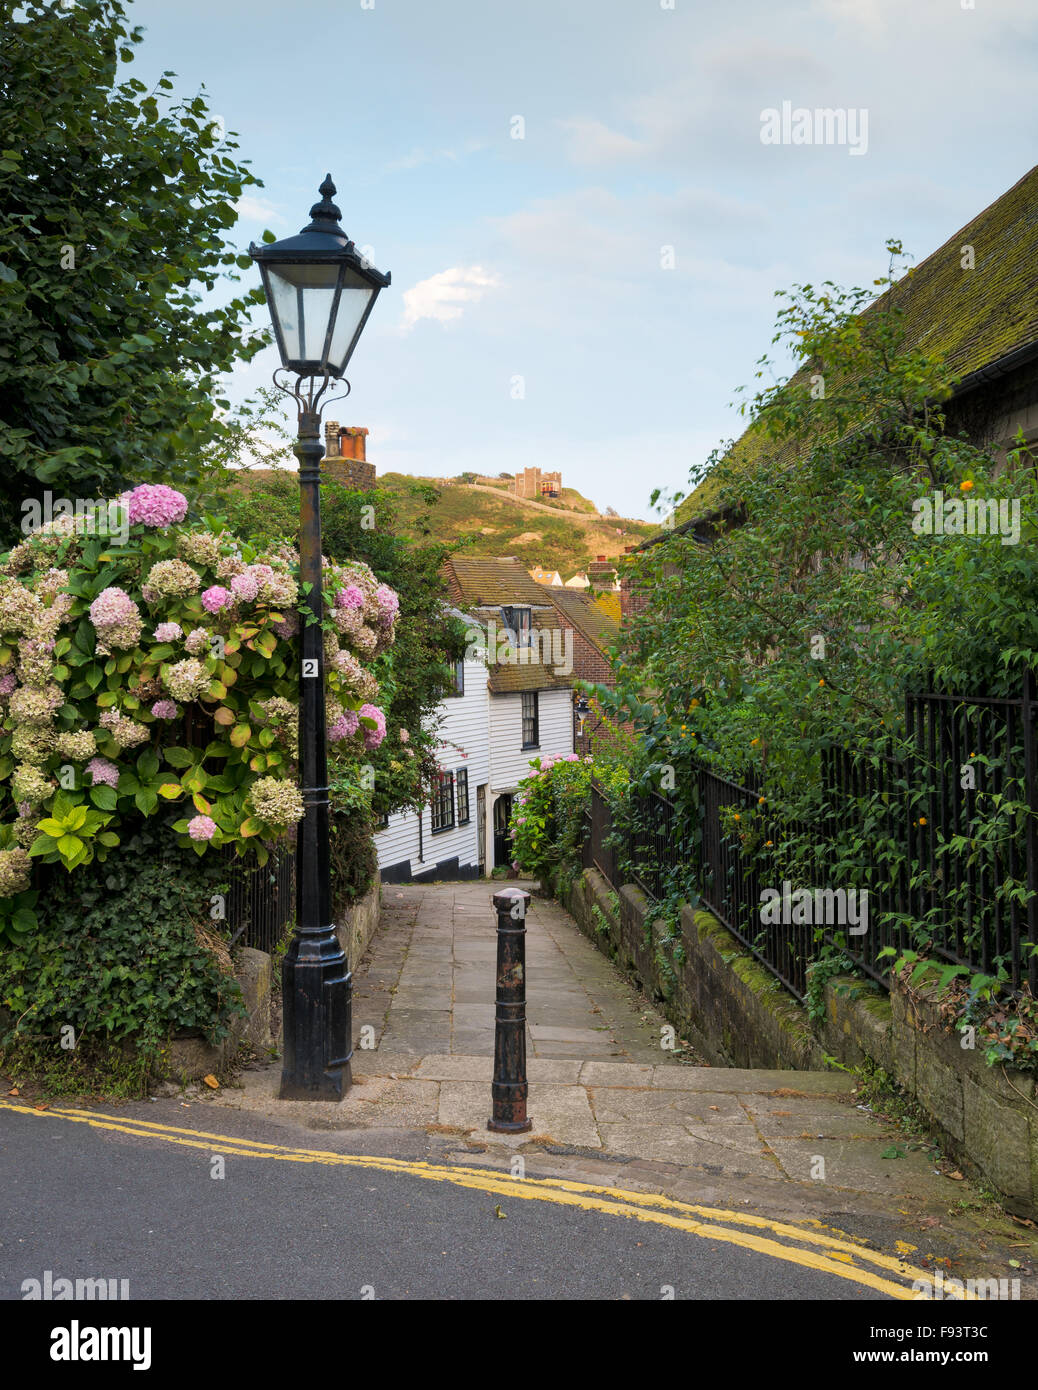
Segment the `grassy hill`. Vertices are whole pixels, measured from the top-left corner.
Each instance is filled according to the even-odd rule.
[[[500,498],[476,486],[457,483],[444,486],[393,472],[378,476],[378,486],[392,493],[397,501],[401,526],[414,525],[422,515],[434,539],[465,545],[468,553],[487,556],[516,555],[528,566],[542,564],[546,570],[559,570],[565,579],[600,554],[612,559],[659,528],[640,520],[598,517],[593,504],[573,489],[564,488],[559,499],[548,504],[549,510],[530,505],[506,492],[503,483]],[[587,514],[577,518],[573,511]]]
[[[574,489],[564,488],[559,499],[538,507],[512,496],[506,481],[475,485],[456,483],[446,485],[393,472],[378,475],[376,486],[394,496],[400,533],[417,537],[423,534],[474,555],[488,556],[515,555],[528,567],[539,564],[548,570],[558,570],[565,580],[599,554],[611,559],[621,555],[625,548],[659,531],[658,525],[634,519],[598,517],[593,504]],[[241,486],[257,487],[272,476],[269,470],[255,469],[241,475]]]

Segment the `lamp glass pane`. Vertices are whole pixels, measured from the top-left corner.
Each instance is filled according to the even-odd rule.
[[[335,263],[317,264],[272,264],[268,266],[271,304],[271,310],[279,325],[285,350],[286,365],[321,362],[338,276],[338,267]]]
[[[334,325],[328,359],[329,366],[336,375],[344,370],[348,353],[358,329],[374,293],[373,288],[351,269],[347,268]]]

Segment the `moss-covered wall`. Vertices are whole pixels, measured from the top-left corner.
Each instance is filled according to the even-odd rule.
[[[828,1056],[850,1068],[871,1060],[897,1081],[928,1114],[949,1152],[998,1191],[1010,1210],[1033,1219],[1038,1213],[1038,1097],[1032,1074],[988,1068],[980,1051],[962,1047],[959,1035],[947,1032],[937,1007],[928,995],[881,994],[857,977],[835,978],[826,983],[824,1021],[815,1028],[806,1012],[709,911],[683,908],[681,940],[662,942],[658,930],[646,927],[647,899],[637,887],[625,886],[616,894],[598,871],[590,868],[559,895],[586,934],[652,999],[675,1027],[711,1064],[756,1068],[822,1069]]]

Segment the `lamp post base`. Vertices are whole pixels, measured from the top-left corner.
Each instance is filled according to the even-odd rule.
[[[279,1098],[289,1100],[341,1101],[352,1085],[352,977],[333,927],[327,927],[313,935],[300,933],[291,943],[283,964],[283,1006],[284,1056]]]

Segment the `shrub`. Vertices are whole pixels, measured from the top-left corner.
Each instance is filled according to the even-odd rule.
[[[296,781],[299,660],[295,638],[310,609],[300,605],[297,555],[285,542],[262,553],[227,530],[219,517],[184,524],[188,501],[172,488],[144,486],[124,495],[128,541],[91,534],[94,517],[60,518],[18,545],[0,563],[0,889],[0,935],[16,936],[33,927],[33,904],[25,902],[31,858],[77,871],[108,856],[126,834],[169,803],[185,802],[185,813],[171,825],[175,843],[199,856],[226,844],[265,863],[270,847],[287,838],[303,812]],[[329,739],[340,774],[361,782],[361,765],[382,740],[385,726],[375,679],[366,666],[394,641],[397,596],[361,562],[325,563],[324,655]]]
[[[108,1045],[133,1038],[137,1048],[139,1090],[159,1063],[162,1047],[177,1033],[190,1029],[214,1043],[226,1036],[232,1016],[242,1011],[241,995],[224,959],[222,969],[208,942],[211,896],[225,888],[226,867],[213,856],[201,860],[180,848],[166,823],[175,813],[166,808],[165,815],[143,823],[106,856],[83,865],[71,879],[57,865],[46,872],[47,930],[21,934],[0,955],[0,1003],[10,1016],[0,1032],[6,1062],[28,1048],[68,1063],[70,1052],[101,1059]]]

